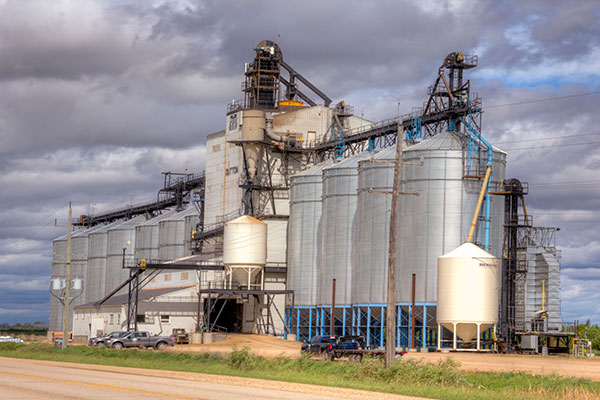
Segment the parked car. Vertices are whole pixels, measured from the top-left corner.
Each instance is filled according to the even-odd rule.
[[[161,350],[169,346],[174,346],[175,342],[175,338],[171,336],[151,336],[149,332],[139,331],[132,332],[129,332],[122,336],[109,339],[106,343],[106,346],[116,349],[135,347],[141,348],[152,347],[156,349]]]
[[[89,338],[88,345],[92,347],[96,347],[100,346],[105,345],[107,341],[113,338],[121,337],[122,336],[128,333],[129,332],[123,331],[116,331],[102,337]]]
[[[0,336],[0,342],[8,342],[23,343],[24,341],[19,337],[4,336]]]

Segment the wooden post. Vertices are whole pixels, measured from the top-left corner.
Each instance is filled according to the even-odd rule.
[[[385,346],[386,352],[386,356],[385,360],[386,368],[390,368],[393,363],[395,358],[396,338],[396,323],[395,300],[395,279],[394,275],[396,259],[396,233],[398,221],[397,215],[399,204],[399,197],[401,186],[400,175],[402,156],[403,127],[399,123],[396,141],[396,149],[392,195],[388,257],[387,292],[386,327],[386,342]]]

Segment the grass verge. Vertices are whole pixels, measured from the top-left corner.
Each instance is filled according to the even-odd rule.
[[[73,346],[63,350],[44,343],[28,344],[0,343],[0,356],[94,364],[238,376],[366,390],[443,399],[509,399],[513,400],[546,399],[600,399],[600,383],[585,379],[565,378],[554,375],[539,376],[522,373],[495,373],[465,372],[458,369],[459,364],[451,359],[432,364],[414,360],[397,360],[391,369],[385,369],[382,359],[366,358],[362,363],[338,362],[325,362],[304,357],[292,359],[283,356],[271,361],[255,355],[247,349],[235,350],[226,355],[203,353],[183,353],[130,350],[119,350]]]

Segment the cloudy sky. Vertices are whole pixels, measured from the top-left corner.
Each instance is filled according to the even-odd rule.
[[[0,322],[48,321],[51,241],[65,231],[54,227],[54,219],[66,221],[68,201],[73,201],[75,215],[104,210],[153,198],[162,183],[161,171],[203,171],[205,135],[223,128],[227,102],[239,98],[244,63],[253,60],[253,48],[260,40],[278,38],[285,60],[336,101],[344,99],[355,107],[355,113],[375,121],[404,113],[421,104],[445,54],[458,50],[479,55],[479,67],[471,72],[472,88],[483,97],[484,110],[483,135],[509,153],[507,175],[529,182],[528,209],[539,226],[560,226],[557,243],[562,251],[563,320],[600,320],[600,175],[600,6],[596,0],[465,1],[461,0],[369,1],[312,1],[292,2],[250,1],[0,0],[0,279]]]

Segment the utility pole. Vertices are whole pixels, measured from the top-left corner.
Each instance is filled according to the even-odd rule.
[[[65,265],[65,292],[63,320],[63,330],[62,349],[66,349],[68,345],[69,317],[70,299],[70,279],[71,257],[71,249],[72,227],[72,209],[71,202],[69,202],[68,230],[67,239],[67,245]]]
[[[395,359],[396,335],[395,284],[395,279],[394,274],[396,259],[396,235],[398,219],[397,214],[397,209],[399,204],[400,186],[400,172],[402,160],[402,150],[403,126],[399,124],[396,141],[396,153],[395,158],[391,209],[390,228],[388,252],[388,268],[387,291],[386,328],[386,356],[385,360],[386,368],[390,368]]]

